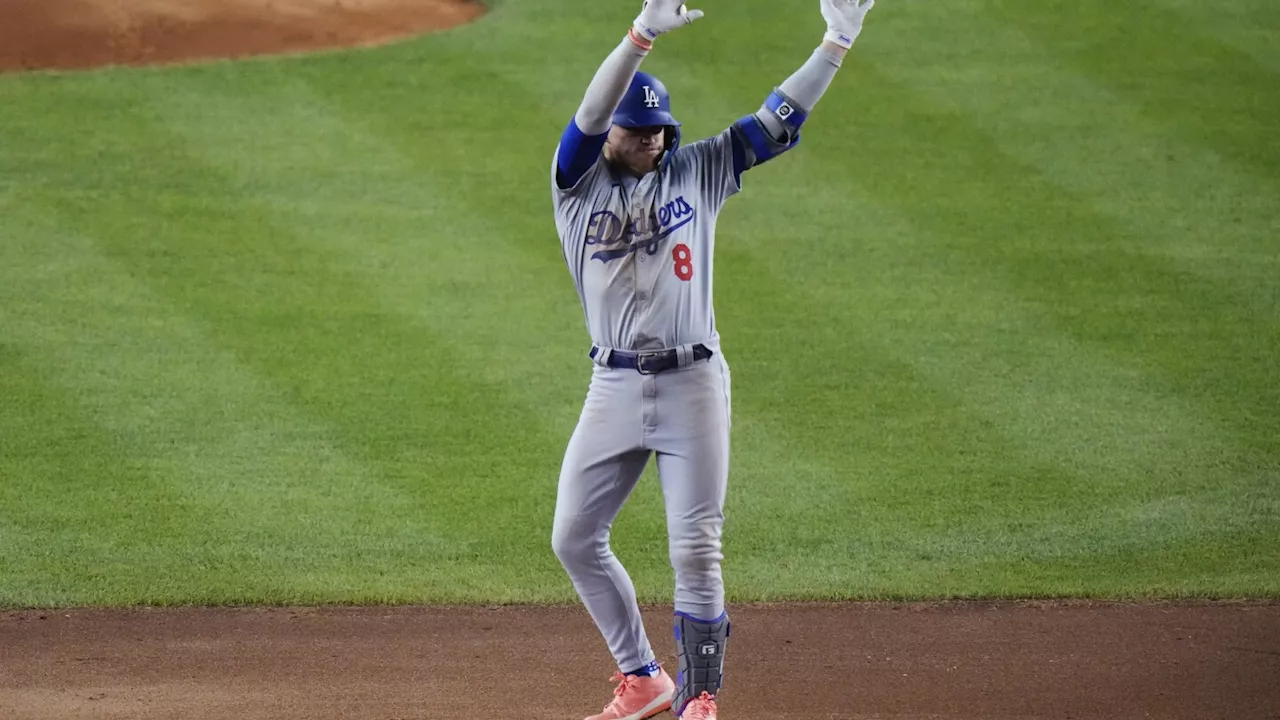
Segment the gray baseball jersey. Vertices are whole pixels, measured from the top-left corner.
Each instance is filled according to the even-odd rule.
[[[717,352],[718,338],[712,305],[714,240],[717,217],[724,202],[741,189],[733,165],[731,128],[718,134],[681,147],[664,160],[664,168],[639,180],[613,173],[603,159],[598,160],[573,187],[563,190],[556,185],[556,162],[553,154],[551,172],[555,219],[565,259],[577,290],[592,343],[604,349],[636,351],[666,349],[699,342]]]
[[[715,353],[710,360],[656,375],[641,375],[633,370],[605,368],[597,360],[579,421],[567,447],[560,472],[552,545],[623,672],[655,662],[628,574],[609,548],[609,527],[654,453],[666,504],[670,557],[675,575],[675,610],[697,618],[715,618],[724,612],[721,539],[729,457],[730,373],[719,346],[712,305],[714,236],[717,216],[726,199],[741,190],[734,168],[731,130],[678,148],[665,159],[663,167],[639,180],[614,172],[599,158],[571,189],[558,189],[554,159],[551,172],[555,217],[564,256],[579,296],[592,342],[604,350],[644,351],[685,347],[699,342]]]

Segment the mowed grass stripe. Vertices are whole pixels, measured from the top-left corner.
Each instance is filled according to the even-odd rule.
[[[1035,306],[942,263],[886,264],[872,246],[858,264],[758,261],[743,279],[759,302],[775,309],[758,322],[778,328],[761,346],[779,349],[773,365],[806,376],[771,401],[803,412],[776,412],[769,441],[790,450],[792,471],[762,477],[750,496],[778,516],[803,501],[813,505],[791,515],[770,535],[782,547],[809,548],[801,566],[831,572],[826,591],[911,592],[1018,594],[1214,594],[1213,571],[1229,566],[1255,569],[1251,582],[1228,592],[1275,590],[1266,548],[1275,535],[1274,465],[1239,450],[1190,406],[1129,382],[1130,374],[1055,332]],[[836,327],[855,328],[848,342],[820,335],[789,336],[785,320],[808,313],[826,315]],[[865,225],[891,237],[929,237],[903,218],[860,203]],[[1229,545],[1229,556],[1196,564],[1197,552],[1218,541]],[[1133,556],[1127,565],[1107,559],[1123,550]],[[782,559],[788,580],[805,575]],[[1206,576],[1187,583],[1177,579],[1194,569]],[[1204,448],[1188,468],[1188,445]],[[1218,468],[1218,452],[1231,459],[1232,467]],[[805,357],[805,347],[827,349]]]
[[[985,42],[972,44],[964,73],[949,72],[949,59],[923,57],[910,69],[887,63],[886,72],[950,112],[965,114],[1013,161],[1034,168],[1047,182],[1045,198],[1061,187],[1080,205],[1107,216],[1112,231],[1099,233],[1078,222],[1079,234],[1049,228],[1029,230],[1030,235],[1048,233],[1050,242],[1041,243],[1062,268],[1060,286],[1082,277],[1106,281],[1125,293],[1105,289],[1089,298],[1097,307],[1079,318],[1103,319],[1096,340],[1125,347],[1131,363],[1164,372],[1177,391],[1206,399],[1269,452],[1280,449],[1280,369],[1267,359],[1280,353],[1280,293],[1274,280],[1280,273],[1280,259],[1273,239],[1280,230],[1280,174],[1262,175],[1250,166],[1232,163],[1144,118],[1122,95],[1115,95],[1061,67],[1047,51],[1007,29],[975,17],[960,36],[998,38],[998,54]],[[1134,281],[1130,269],[1159,279],[1158,283]],[[1011,51],[1016,51],[1018,72],[1004,71]],[[1170,328],[1170,318],[1182,318],[1182,332]],[[1010,206],[1022,201],[1021,191],[1008,194]],[[1183,304],[1204,305],[1195,312],[1183,312]],[[1143,291],[1162,286],[1164,298]],[[1189,336],[1202,338],[1197,343],[1179,342]],[[1148,322],[1129,322],[1146,314]]]
[[[1059,329],[1144,373],[1155,389],[1179,390],[1176,371],[1170,371],[1159,362],[1198,352],[1212,354],[1218,332],[1239,342],[1255,341],[1263,351],[1274,334],[1267,318],[1254,316],[1233,300],[1230,290],[1123,251],[1104,252],[1114,238],[1119,246],[1141,221],[1141,216],[1131,218],[1126,228],[1098,214],[1087,204],[1010,156],[965,115],[944,110],[929,121],[937,144],[970,149],[932,167],[938,188],[924,183],[919,173],[879,174],[880,185],[863,185],[888,205],[907,194],[901,190],[914,186],[920,201],[915,207],[899,203],[900,214],[936,234],[938,250],[984,280],[997,280],[1056,320]],[[1235,420],[1228,407],[1256,403],[1264,422],[1275,423],[1256,394],[1270,392],[1266,379],[1272,368],[1257,354],[1244,354],[1225,366],[1237,384],[1219,389],[1221,396],[1186,393],[1217,422]],[[1257,439],[1262,450],[1271,450],[1257,427],[1241,423],[1234,433],[1243,440]],[[929,155],[931,149],[917,138],[894,145],[894,151]],[[918,107],[931,101],[903,94],[896,101]],[[976,211],[989,220],[980,225],[971,221]],[[885,178],[898,183],[896,188],[881,190]],[[1088,239],[1081,249],[1073,249],[1082,235]],[[1131,344],[1131,331],[1143,342]]]
[[[1208,412],[1235,426],[1240,438],[1274,455],[1277,422],[1273,365],[1266,360],[1277,339],[1275,319],[1257,314],[1238,300],[1233,290],[1136,251],[1123,249],[1129,238],[1144,235],[1140,213],[1121,225],[1011,157],[994,140],[960,114],[947,111],[931,119],[940,154],[943,144],[951,149],[946,164],[933,164],[929,182],[914,174],[896,174],[889,185],[884,174],[873,191],[892,202],[915,193],[918,202],[902,211],[916,214],[920,223],[934,227],[954,262],[967,263],[977,272],[993,273],[1050,312],[1065,332],[1125,357],[1125,362],[1175,391],[1195,398]],[[892,137],[884,142],[901,153],[919,152],[921,145]],[[903,95],[897,102],[923,102]]]
[[[121,338],[135,328],[128,317],[111,324],[98,321],[121,307],[144,308],[147,302],[128,288],[102,282],[101,266],[83,253],[84,239],[33,216],[31,197],[17,198],[5,215],[7,241],[0,248],[0,325],[4,336],[3,442],[0,446],[0,495],[3,514],[5,584],[0,605],[75,604],[121,598],[121,590],[146,596],[181,582],[174,575],[198,576],[198,563],[192,563],[204,542],[190,535],[202,513],[184,501],[166,477],[154,470],[151,454],[139,450],[140,436],[150,431],[155,415],[120,411],[131,399],[121,387],[122,373],[154,371],[163,365],[163,354],[148,355],[140,367],[132,367],[112,352],[119,344],[136,353],[154,349],[153,345],[122,343]],[[168,556],[152,557],[157,548],[169,548]],[[148,389],[162,403],[164,394]],[[162,432],[182,429],[160,426]]]
[[[1233,0],[1228,5],[1203,3],[1196,0],[1157,0],[1161,7],[1186,19],[1186,25],[1190,30],[1212,38],[1251,56],[1260,66],[1280,75],[1280,44],[1276,41],[1277,30],[1280,26],[1280,6],[1270,0]]]
[[[475,533],[501,511],[521,507],[506,503],[505,488],[520,494],[525,485],[496,483],[478,492],[458,478],[525,477],[527,464],[504,452],[510,466],[493,461],[493,449],[476,438],[527,448],[517,437],[533,424],[499,406],[502,395],[456,378],[467,367],[425,334],[398,324],[362,295],[364,286],[337,271],[316,266],[328,259],[302,247],[305,230],[281,229],[273,218],[246,203],[239,183],[184,152],[184,142],[146,113],[122,111],[118,119],[138,132],[122,153],[137,152],[141,143],[153,143],[176,150],[179,162],[167,167],[177,175],[203,177],[197,192],[185,196],[124,172],[112,185],[122,189],[100,201],[125,216],[133,214],[135,227],[102,230],[102,246],[165,297],[208,326],[211,336],[278,388],[296,408],[334,433],[337,445],[363,463],[373,462],[379,481],[414,495],[422,522],[463,546],[471,563],[447,571],[456,578],[446,587],[416,590],[413,567],[399,567],[406,598],[456,598],[476,588],[472,597],[503,597],[537,561],[513,563],[501,550],[529,545],[528,537],[501,533],[502,526]],[[146,244],[136,239],[169,224],[179,227]],[[117,97],[120,106],[145,107],[145,100],[137,95]],[[86,215],[68,220],[103,229],[103,221]],[[507,568],[505,577],[490,565]]]
[[[184,525],[198,515],[173,496],[166,481],[148,472],[133,452],[86,410],[79,392],[60,386],[49,356],[33,356],[15,339],[11,323],[5,322],[6,340],[0,347],[0,392],[7,399],[0,417],[0,477],[0,573],[5,579],[0,588],[0,607],[77,604],[121,598],[121,586],[156,589],[165,582],[160,568],[135,562],[137,556],[158,547],[193,545]],[[174,558],[173,562],[189,566],[194,551]]]
[[[1032,10],[1007,0],[991,0],[991,10],[1006,22],[1038,37],[1060,60],[1135,102],[1149,119],[1239,163],[1273,176],[1280,167],[1280,139],[1274,131],[1274,119],[1280,115],[1280,93],[1276,93],[1276,72],[1258,64],[1251,55],[1195,30],[1193,21],[1148,0],[1137,0],[1119,5],[1101,0],[1060,1],[1037,6]],[[1263,23],[1266,15],[1276,16],[1275,10],[1250,15],[1255,22]],[[1241,6],[1228,2],[1218,6],[1223,12]],[[1274,40],[1280,42],[1280,29],[1270,24]],[[1105,25],[1096,20],[1106,16]]]
[[[1001,46],[1019,49],[1017,71],[1005,71],[1002,78],[996,68],[1007,64],[1007,53],[989,53],[985,60],[971,59],[975,68],[961,73],[950,72],[942,61],[911,68],[885,67],[891,75],[942,106],[967,114],[1011,157],[1033,168],[1127,230],[1125,236],[1112,238],[1077,237],[1077,247],[1118,248],[1176,272],[1199,274],[1233,294],[1233,300],[1264,318],[1274,314],[1278,304],[1273,279],[1280,265],[1271,237],[1280,227],[1280,176],[1261,174],[1153,125],[1124,98],[1062,68],[1014,33],[1005,32]],[[984,32],[1002,33],[986,24]],[[1092,110],[1071,112],[1072,107]]]
[[[174,89],[182,102],[156,106],[185,137],[199,161],[244,182],[268,182],[273,189],[265,194],[276,224],[309,228],[306,250],[329,266],[347,269],[367,302],[444,348],[444,361],[452,364],[435,380],[452,392],[481,393],[493,401],[446,419],[453,434],[469,444],[458,453],[474,464],[435,481],[438,490],[456,494],[461,503],[472,493],[479,495],[456,526],[476,538],[476,564],[491,564],[496,591],[505,599],[563,599],[571,589],[550,552],[549,533],[560,457],[577,413],[589,374],[577,305],[560,280],[537,287],[517,245],[528,239],[507,234],[497,216],[467,200],[481,188],[459,183],[459,174],[441,171],[447,158],[427,136],[399,142],[375,120],[379,103],[372,101],[344,109],[296,78],[279,76],[255,91],[234,94]],[[358,178],[336,178],[319,193],[330,200],[329,211],[296,213],[276,192],[338,160],[313,156],[311,148],[320,146],[369,172]],[[252,157],[220,155],[215,149],[248,135],[261,144]],[[250,125],[226,131],[226,118],[254,118]],[[399,193],[408,193],[387,208],[381,199]],[[557,333],[575,336],[556,344],[546,338]],[[554,240],[542,245],[555,258]],[[306,128],[307,137],[297,138],[298,127]]]
[[[90,570],[73,566],[51,583],[49,572],[68,563],[64,556],[33,565],[29,592],[5,600],[12,604],[113,604],[189,602],[294,602],[327,597],[334,586],[350,585],[353,595],[377,600],[405,582],[393,576],[415,565],[427,593],[433,582],[449,585],[434,574],[462,551],[435,534],[420,499],[377,482],[369,469],[337,452],[326,430],[297,417],[279,393],[226,351],[211,344],[202,327],[101,254],[90,238],[56,230],[55,222],[77,223],[77,212],[95,212],[94,224],[108,232],[118,221],[106,207],[76,207],[53,198],[32,196],[24,206],[28,213],[43,212],[44,229],[35,221],[21,256],[30,260],[10,265],[9,280],[27,302],[6,305],[4,328],[26,353],[28,366],[43,368],[41,380],[27,372],[33,391],[62,399],[47,414],[30,405],[28,424],[13,436],[25,449],[26,482],[14,486],[11,508],[21,508],[46,546],[57,546],[57,533],[89,532],[104,547],[84,558]],[[86,434],[69,443],[56,442],[73,407]],[[86,452],[98,453],[100,445],[107,448],[91,474],[78,471]],[[102,584],[75,592],[78,573],[86,574]],[[49,484],[46,471],[68,475],[66,486]],[[53,237],[69,238],[42,253],[37,247]],[[382,576],[390,588],[367,578]],[[51,586],[62,594],[45,596]],[[400,553],[393,561],[388,545]]]
[[[475,373],[513,393],[565,383],[565,365],[573,362],[577,380],[587,371],[581,319],[549,218],[510,209],[534,201],[528,196],[508,197],[497,185],[503,168],[466,151],[479,149],[467,134],[446,144],[434,139],[413,108],[401,106],[385,114],[376,108],[389,97],[313,86],[300,77],[281,78],[252,89],[223,94],[200,88],[181,91],[181,102],[171,105],[157,98],[157,107],[207,163],[243,182],[265,185],[249,202],[272,213],[277,222],[308,228],[307,248],[357,275],[375,303],[447,337],[464,373]],[[248,135],[260,144],[254,155],[225,155],[216,149]],[[219,120],[226,117],[255,118],[254,123],[228,128]],[[325,167],[347,166],[345,173],[324,177]],[[542,404],[529,397],[530,410],[543,410]],[[296,138],[299,125],[310,135]]]
[[[1088,353],[1097,356],[1084,362],[1082,369],[1097,368],[1116,372],[1118,381],[1131,376],[1136,381],[1131,391],[1152,395],[1156,402],[1122,406],[1126,413],[1148,404],[1150,417],[1141,423],[1158,432],[1155,438],[1136,435],[1149,443],[1167,434],[1170,455],[1189,462],[1187,472],[1204,471],[1204,478],[1188,477],[1199,483],[1214,478],[1220,465],[1226,471],[1224,481],[1240,489],[1243,496],[1236,503],[1251,522],[1258,541],[1251,553],[1265,557],[1266,542],[1276,540],[1277,528],[1274,501],[1253,508],[1250,495],[1274,499],[1273,482],[1276,472],[1276,459],[1265,428],[1261,430],[1231,415],[1229,409],[1238,402],[1255,403],[1264,421],[1274,426],[1274,414],[1268,416],[1265,398],[1259,403],[1254,393],[1267,393],[1271,389],[1264,383],[1269,369],[1256,354],[1245,355],[1232,370],[1240,385],[1221,389],[1206,403],[1203,394],[1165,386],[1170,373],[1139,363],[1154,350],[1164,350],[1170,358],[1198,349],[1185,339],[1211,345],[1214,336],[1203,337],[1205,307],[1193,303],[1197,295],[1180,296],[1172,289],[1155,310],[1169,309],[1168,313],[1150,312],[1140,328],[1174,327],[1168,348],[1122,347],[1129,352],[1118,356],[1097,332],[1089,332],[1085,319],[1096,321],[1098,314],[1074,315],[1068,309],[1088,306],[1087,297],[1072,298],[1061,292],[1070,289],[1069,279],[1108,273],[1107,256],[1100,255],[1098,264],[1081,265],[1074,273],[1068,264],[1058,269],[1064,281],[1056,282],[1052,262],[1036,272],[1032,283],[1020,274],[1036,269],[1029,255],[996,252],[1002,243],[991,239],[1005,237],[1010,244],[1019,239],[1018,217],[1012,207],[1004,212],[982,207],[984,198],[1014,197],[1030,211],[1038,204],[1052,209],[1039,215],[1044,220],[1065,211],[1075,220],[1058,226],[1043,221],[1042,237],[1047,237],[1046,247],[1051,249],[1053,239],[1068,247],[1075,229],[1084,228],[1104,239],[1117,234],[1090,214],[1059,200],[1062,194],[1029,173],[1022,181],[1009,182],[1019,174],[996,163],[1002,152],[967,125],[964,116],[948,113],[931,136],[938,139],[939,147],[915,145],[918,151],[930,157],[930,150],[941,151],[941,146],[974,148],[961,156],[963,175],[946,182],[945,173],[936,172],[928,177],[940,177],[951,197],[959,196],[959,207],[949,212],[939,212],[938,204],[920,203],[921,209],[902,208],[901,216],[917,218],[916,224],[959,243],[966,253],[972,248],[979,251],[969,270],[989,282],[1009,287],[1055,317],[1053,325],[1070,330],[1076,342],[1096,346]],[[1154,268],[1133,260],[1127,282],[1117,281],[1099,289],[1097,300],[1105,300],[1109,295],[1128,312],[1149,310],[1142,302],[1141,292],[1176,284],[1160,282],[1163,268]],[[980,217],[997,219],[987,225],[988,236],[980,241],[973,231],[965,232],[965,214],[977,209]],[[1199,302],[1209,306],[1211,318],[1230,302],[1206,303],[1204,294],[1212,298],[1222,290],[1201,281],[1190,288],[1203,291]],[[1091,388],[1106,389],[1108,385],[1092,380],[1064,385],[1068,396],[1092,395]],[[1265,348],[1267,327],[1263,325],[1259,334],[1251,331],[1256,327],[1247,324],[1236,340],[1258,342]],[[913,183],[926,197],[930,189],[920,184],[921,173],[912,173],[901,178],[901,188]],[[1190,419],[1184,432],[1185,444],[1178,440],[1178,435],[1162,428]],[[1132,454],[1132,448],[1119,446],[1111,457],[1123,463]],[[901,97],[897,102],[917,107],[916,97]],[[975,363],[956,362],[957,368],[981,367]],[[954,149],[944,169],[956,165]],[[895,149],[905,154],[911,145],[905,142]],[[946,136],[947,132],[963,134],[963,138]],[[1218,527],[1213,522],[1204,522],[1204,528]],[[999,390],[999,395],[1007,397],[1008,387]],[[971,387],[971,383],[957,382],[957,387]],[[1156,459],[1156,452],[1149,452],[1147,459]],[[1172,390],[1178,394],[1171,398],[1164,398]],[[1210,432],[1197,432],[1197,424]],[[1116,399],[1132,400],[1121,393]],[[1035,428],[1033,422],[1019,427]],[[1246,322],[1257,322],[1256,318],[1246,318]],[[1083,324],[1085,332],[1075,327]],[[1141,448],[1150,446],[1135,442]]]

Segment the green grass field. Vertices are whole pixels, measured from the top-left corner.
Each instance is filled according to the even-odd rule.
[[[477,24],[381,49],[175,68],[0,76],[0,607],[141,604],[479,602],[571,601],[574,592],[549,547],[557,469],[588,381],[587,338],[550,217],[549,156],[589,79],[635,15],[630,3],[503,1]],[[724,570],[731,600],[1012,596],[1280,597],[1280,6],[1271,0],[881,2],[792,154],[751,172],[720,218],[716,315],[734,380],[734,441]],[[688,140],[712,134],[749,112],[811,53],[824,27],[815,3],[703,2],[704,20],[664,38],[643,67],[666,81]],[[660,494],[651,469],[615,526],[614,543],[645,601],[668,601],[671,590]]]

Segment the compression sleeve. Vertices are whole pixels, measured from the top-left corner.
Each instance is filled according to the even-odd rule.
[[[647,52],[636,45],[628,38],[624,38],[603,62],[589,84],[575,118],[577,125],[584,134],[591,136],[606,132],[610,128],[612,116],[623,97]]]
[[[818,46],[804,64],[783,82],[778,88],[779,92],[802,112],[794,116],[788,124],[775,113],[763,107],[756,115],[768,130],[771,136],[779,142],[785,142],[799,130],[799,124],[814,108],[831,83],[837,70],[841,67],[842,58]]]
[[[838,56],[821,47],[817,47],[804,64],[779,86],[782,92],[808,111],[813,109],[832,81],[837,70],[841,67],[842,59]]]
[[[558,182],[563,189],[576,184],[597,159],[605,143],[613,114],[626,92],[647,51],[639,47],[628,38],[624,38],[603,62],[589,84],[578,110],[563,131],[557,155]]]

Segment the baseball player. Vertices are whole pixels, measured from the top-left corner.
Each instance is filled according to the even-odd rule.
[[[858,36],[874,0],[818,0],[827,28],[821,43],[802,66],[769,93],[760,107],[712,137],[681,145],[681,125],[672,115],[669,93],[659,79],[637,70],[659,36],[703,17],[703,11],[686,9],[680,0],[647,0],[624,38],[599,67],[559,141],[550,167],[554,215],[563,255],[581,303],[591,341],[592,374],[579,421],[567,445],[558,484],[551,545],[617,663],[615,698],[591,720],[642,720],[669,710],[685,720],[715,720],[730,623],[724,600],[721,541],[730,447],[730,372],[720,349],[712,304],[714,242],[717,215],[727,199],[740,191],[743,174],[797,146],[801,129]],[[655,456],[666,509],[670,561],[674,572],[674,634],[679,665],[675,680],[658,664],[645,632],[630,578],[609,547],[610,527],[651,457]]]

